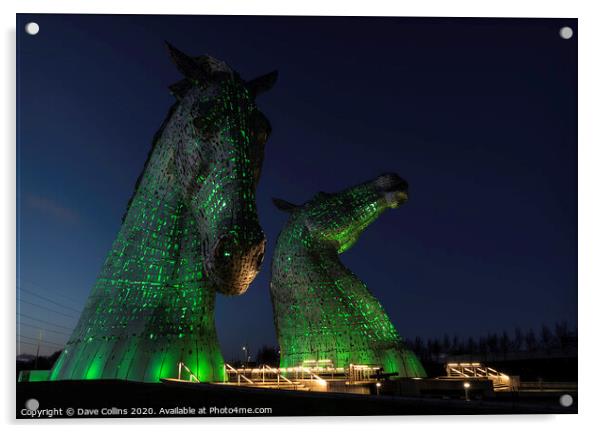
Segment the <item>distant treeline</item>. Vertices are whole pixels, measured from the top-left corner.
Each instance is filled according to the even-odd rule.
[[[559,322],[551,326],[543,325],[536,331],[532,329],[524,330],[520,328],[516,328],[511,332],[506,331],[490,333],[486,336],[461,338],[444,334],[442,338],[436,338],[424,339],[420,337],[405,340],[406,347],[414,351],[421,361],[428,363],[441,363],[451,356],[460,356],[465,355],[470,357],[486,359],[491,357],[502,358],[511,353],[515,354],[519,352],[530,353],[543,356],[554,354],[561,354],[572,355],[576,353],[577,343],[577,330],[569,328],[567,322]],[[257,353],[254,364],[279,365],[279,348],[265,345]]]
[[[558,322],[552,326],[542,325],[538,331],[517,328],[512,332],[490,333],[486,336],[461,338],[444,334],[442,338],[434,338],[424,339],[420,337],[405,340],[406,347],[412,350],[419,357],[422,362],[429,364],[442,364],[448,357],[463,356],[486,360],[493,357],[504,359],[508,354],[530,353],[543,357],[554,355],[576,356],[577,342],[577,330],[569,328],[567,322]],[[17,357],[17,373],[24,369],[50,369],[61,352],[58,351],[47,357],[41,356],[37,359],[33,356]],[[266,364],[273,366],[279,366],[279,348],[265,345],[257,353],[255,359],[249,364],[256,365]],[[233,360],[228,361],[235,366],[239,366],[243,364],[240,360]]]
[[[33,355],[21,355],[17,357],[16,368],[17,379],[18,378],[19,372],[23,370],[48,370],[52,368],[55,362],[63,351],[59,350],[48,356],[38,356],[37,358]]]
[[[549,354],[554,353],[567,354],[576,352],[577,344],[577,329],[570,329],[566,322],[559,322],[552,326],[542,325],[538,331],[515,328],[513,332],[502,331],[500,334],[496,332],[477,338],[470,337],[462,339],[456,336],[450,337],[447,333],[441,338],[424,339],[420,337],[405,340],[406,346],[415,352],[422,361],[431,362],[439,362],[450,356],[465,355],[480,357],[485,357],[493,355],[504,356],[510,353],[525,352]]]

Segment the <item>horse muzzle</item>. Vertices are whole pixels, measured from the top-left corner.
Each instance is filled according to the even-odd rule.
[[[227,295],[239,295],[244,293],[259,272],[264,259],[266,240],[262,232],[260,236],[256,236],[251,240],[244,239],[240,240],[231,235],[222,236],[218,241],[214,249],[210,277],[214,281],[216,289],[221,293]]]

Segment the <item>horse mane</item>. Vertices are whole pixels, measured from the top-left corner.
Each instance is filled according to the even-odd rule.
[[[128,201],[125,211],[121,219],[122,224],[123,224],[128,213],[134,198],[137,192],[147,167],[150,161],[152,155],[158,142],[161,137],[164,130],[171,118],[173,114],[179,105],[180,101],[178,99],[169,109],[167,114],[160,127],[154,135],[152,140],[152,144],[150,150],[144,163],[143,168],[138,177],[135,184],[133,193]]]

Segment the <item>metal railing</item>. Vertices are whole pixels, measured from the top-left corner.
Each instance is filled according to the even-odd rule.
[[[182,368],[184,368],[189,374],[189,380],[187,381],[193,382],[193,378],[195,382],[200,382],[199,380],[192,372],[182,361],[178,362],[178,380],[181,381],[182,379]]]
[[[293,382],[284,376],[281,375],[279,369],[275,369],[271,367],[264,364],[262,367],[265,371],[266,368],[271,372],[275,373],[277,378],[277,385],[279,388],[280,384],[280,380],[281,378],[285,381],[290,384],[295,385]],[[265,373],[264,375],[264,382],[265,380]],[[295,388],[296,390],[296,385]]]
[[[302,366],[303,371],[304,371],[310,375],[310,379],[317,381],[318,384],[321,385],[326,385],[327,382],[319,376],[311,371],[309,368],[303,367]]]
[[[323,388],[327,383],[323,375],[332,376],[330,380],[335,380],[335,374],[338,381],[344,381],[349,384],[357,382],[370,382],[375,381],[373,372],[382,370],[380,366],[350,364],[348,368],[336,368],[332,365],[317,364],[310,366],[301,366],[282,368],[275,368],[265,364],[258,367],[249,368],[249,367],[236,368],[225,362],[223,384],[228,383],[232,385],[245,386],[268,387],[302,389],[312,388],[312,384]],[[198,378],[181,360],[178,364],[178,381],[201,382]],[[463,374],[458,369],[458,374]]]
[[[448,363],[446,366],[447,377],[454,378],[464,378],[487,379],[492,381],[494,386],[503,387],[507,387],[512,385],[511,377],[490,367],[488,367],[479,362],[464,362],[462,363]]]
[[[382,370],[381,366],[375,365],[371,365],[363,364],[359,365],[355,364],[350,364],[347,375],[347,379],[350,384],[357,382],[371,382],[376,380],[372,376],[376,373]]]
[[[243,374],[241,373],[236,369],[230,365],[226,363],[225,366],[227,371],[229,371],[236,374],[237,375],[238,385],[242,384],[241,383],[240,381],[241,377],[249,383],[251,384],[255,383],[250,379],[248,378]]]
[[[277,368],[264,364],[256,368],[235,368],[226,362],[225,367],[226,374],[232,376],[236,376],[236,384],[248,386],[264,386],[275,385],[278,389],[282,386],[293,387],[295,390],[310,382],[323,386],[327,383],[323,378],[310,368],[305,367]],[[295,373],[295,377],[285,376]]]

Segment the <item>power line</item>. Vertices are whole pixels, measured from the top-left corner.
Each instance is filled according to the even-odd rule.
[[[64,344],[58,344],[58,343],[45,340],[38,340],[35,338],[27,336],[22,335],[18,337],[20,338],[18,339],[28,339],[24,342],[28,342],[26,341],[29,340],[33,343],[42,345],[44,344],[61,348],[65,346]]]
[[[19,341],[19,345],[28,345],[33,347],[37,347],[38,345],[38,344],[25,341]],[[48,349],[52,351],[56,351],[56,348],[49,346],[48,346],[44,344],[40,344],[40,348],[41,347]]]
[[[68,331],[72,331],[72,328],[67,327],[59,325],[46,321],[30,316],[26,314],[21,313],[17,313],[17,315],[36,321],[46,324],[54,326],[58,328],[62,328],[68,330]]]
[[[71,334],[65,332],[59,331],[52,329],[49,328],[44,325],[37,324],[35,323],[31,323],[20,320],[19,320],[18,324],[23,327],[24,326],[35,328],[42,331],[49,332],[62,335],[67,336],[69,337]]]
[[[19,341],[19,344],[25,344],[30,345],[35,347],[36,345],[37,347],[37,344],[24,341]]]
[[[20,346],[21,345],[26,344],[24,345],[29,345],[35,347],[37,347],[38,346],[38,343],[33,343],[25,341],[19,341]],[[47,346],[43,344],[39,344],[42,347],[49,348],[53,349],[49,346]]]
[[[33,295],[41,299],[54,304],[60,307],[71,310],[77,313],[79,313],[82,311],[76,309],[57,302],[53,300],[46,297],[40,295],[32,291],[21,286],[18,286],[19,290],[24,291]]]
[[[64,344],[60,344],[46,340],[39,340],[34,337],[24,336],[26,335],[19,335],[19,340],[23,339],[27,339],[37,344],[45,344],[55,346],[60,348],[64,347]]]
[[[71,335],[70,334],[45,328],[41,328],[40,325],[38,325],[21,321],[19,323],[22,325],[33,327],[35,327],[46,332],[50,332],[62,335],[69,337]]]
[[[64,315],[64,316],[76,319],[78,318],[74,316],[66,313],[65,313],[55,310],[49,308],[42,305],[41,305],[24,300],[20,300],[20,302],[28,304],[39,308],[46,309],[47,311],[54,312],[54,313]]]
[[[27,283],[37,287],[37,288],[42,289],[43,292],[50,293],[54,296],[58,296],[77,304],[78,303],[77,301],[73,301],[72,297],[67,296],[56,290],[51,290],[31,280],[20,277],[17,281],[26,281]]]
[[[20,338],[24,338],[38,342],[43,342],[51,344],[60,345],[62,344],[55,341],[48,340],[42,337],[38,338],[39,337],[25,335],[21,333],[19,333],[18,336]]]

